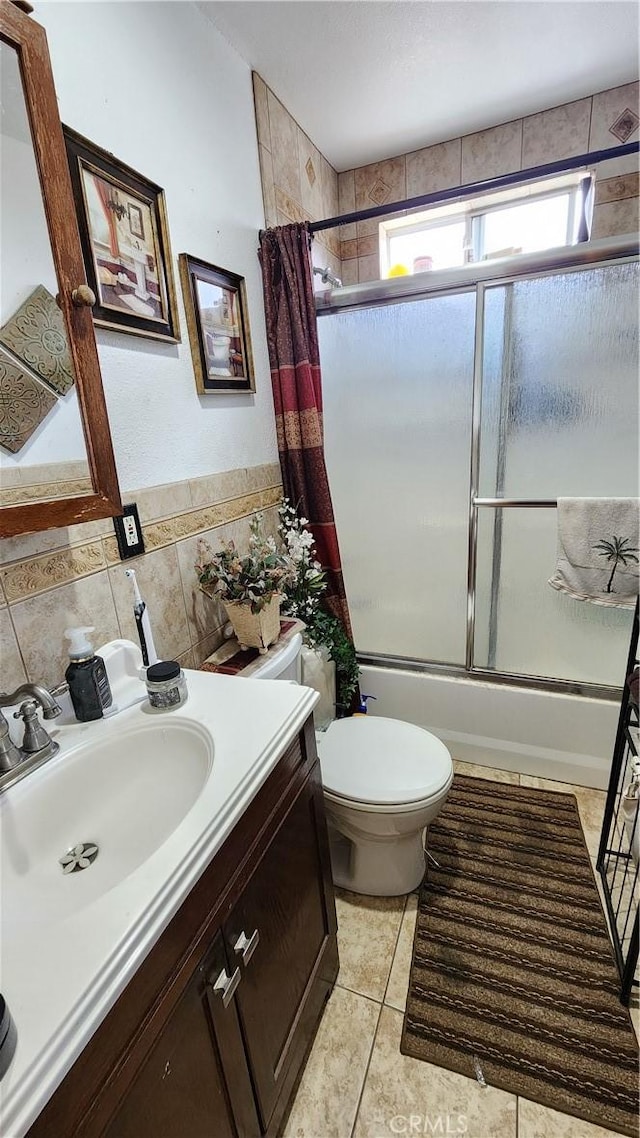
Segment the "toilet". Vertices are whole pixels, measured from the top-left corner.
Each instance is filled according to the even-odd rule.
[[[443,808],[453,777],[453,761],[443,742],[423,728],[398,720],[370,715],[332,721],[326,731],[316,733],[331,846],[332,871],[336,886],[367,895],[391,896],[409,893],[419,885],[425,873],[424,831]],[[300,682],[300,651],[303,640],[298,632],[288,641],[277,645],[252,668],[252,678],[278,679]]]

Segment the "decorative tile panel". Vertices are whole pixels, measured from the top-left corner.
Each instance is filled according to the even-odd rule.
[[[18,453],[56,404],[56,397],[27,371],[10,357],[7,353],[0,349],[0,446],[12,453]]]
[[[370,164],[355,170],[355,208],[361,210],[389,202],[400,201],[406,199],[406,170],[405,155]],[[358,236],[362,235],[358,230]]]
[[[301,222],[309,219],[300,205],[277,185],[275,187],[275,201],[278,211],[284,215],[289,221],[296,222]]]
[[[610,202],[638,196],[640,192],[640,175],[636,172],[611,178],[596,182],[595,201],[596,205],[606,202]]]
[[[300,196],[298,200],[306,214],[309,218],[318,219],[329,215],[325,200],[324,187],[322,175],[322,155],[304,132],[297,126],[298,151],[300,183]]]
[[[4,589],[8,603],[16,602],[102,570],[107,567],[101,539],[90,543],[57,551],[25,561],[17,562],[3,568],[1,572]]]
[[[368,195],[372,202],[378,205],[384,204],[390,200],[391,188],[382,179],[377,179],[369,189]]]
[[[0,341],[7,347],[58,394],[63,395],[74,385],[75,378],[62,314],[54,298],[43,285],[39,285],[31,294],[14,315],[0,330]]]
[[[62,498],[90,495],[94,492],[90,478],[63,481],[56,481],[49,484],[36,483],[0,489],[0,505],[9,506],[34,502],[42,502]]]
[[[637,114],[640,92],[640,84],[635,82],[594,94],[592,100],[592,112],[589,145],[589,151],[611,148],[620,145],[621,138],[611,130],[621,118],[626,122],[625,115],[628,109],[632,108],[632,113]],[[631,141],[637,136],[633,130],[627,135],[626,142]]]
[[[638,127],[640,123],[640,118],[634,111],[627,107],[616,119],[614,123],[610,126],[609,131],[623,144],[627,142]]]
[[[160,651],[180,658],[186,666],[196,667],[224,641],[225,611],[200,593],[193,570],[200,536],[214,543],[233,537],[243,549],[248,541],[251,516],[258,510],[264,511],[265,533],[276,535],[278,520],[277,508],[282,492],[279,462],[272,462],[165,485],[127,491],[124,499],[138,502],[148,551],[136,560],[140,583],[149,605]],[[123,574],[110,518],[5,540],[0,543],[4,563],[0,572],[0,605],[9,602],[4,615],[15,625],[15,636],[29,679],[53,683],[61,679],[66,657],[62,632],[68,625],[96,624],[96,645],[119,636],[137,640],[132,622],[131,598]],[[8,664],[7,686],[16,686],[25,677],[17,655],[6,646],[8,624],[0,622],[0,635]],[[82,463],[50,466],[52,478],[79,477]],[[45,481],[45,467],[33,467],[33,486]],[[21,483],[12,479],[7,489],[18,490]]]

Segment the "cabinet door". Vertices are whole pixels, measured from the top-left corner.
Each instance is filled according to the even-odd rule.
[[[242,978],[235,994],[263,1130],[267,1131],[279,1095],[292,1063],[300,1065],[324,998],[331,989],[337,969],[335,904],[331,885],[322,789],[317,764],[280,826],[223,928],[229,962],[241,968]]]
[[[205,961],[172,1014],[139,1074],[105,1133],[105,1138],[145,1138],[154,1135],[169,1138],[254,1138],[260,1132],[252,1101],[251,1089],[242,1048],[242,1041],[233,1001],[226,1007],[215,997],[210,1008],[205,994],[226,967],[222,938],[220,933]],[[224,1053],[224,1068],[220,1058]]]

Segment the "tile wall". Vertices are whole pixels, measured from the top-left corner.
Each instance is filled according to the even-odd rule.
[[[491,128],[337,174],[259,75],[253,72],[254,92],[266,226],[282,225],[294,221],[322,219],[505,174],[595,150],[609,148],[638,139],[639,83],[632,83]],[[313,242],[313,260],[316,265],[332,267],[345,285],[379,279],[378,219],[371,219],[320,233]],[[598,168],[592,235],[596,239],[638,230],[639,181],[637,156],[603,162]]]
[[[253,72],[253,81],[260,164],[266,226],[273,227],[306,220],[312,221],[338,215],[339,209],[337,173],[257,73]],[[329,267],[340,278],[340,238],[337,230],[329,230],[319,234],[313,243],[312,254],[314,266]],[[319,278],[315,278],[316,291],[324,288]]]
[[[0,507],[34,502],[93,494],[93,488],[87,460],[79,460],[28,466],[2,467],[2,483],[0,487]]]
[[[461,185],[596,150],[638,140],[639,83],[631,83],[502,125],[338,174],[339,214]],[[592,235],[595,239],[638,230],[638,156],[602,162],[596,172],[597,180]],[[378,220],[370,220],[341,228],[341,276],[345,285],[379,278]]]
[[[120,637],[137,641],[130,586],[124,575],[124,567],[133,567],[149,610],[158,655],[179,660],[185,667],[196,667],[223,642],[224,610],[199,590],[193,567],[199,538],[206,538],[214,548],[222,540],[234,539],[241,550],[247,546],[250,519],[256,511],[264,511],[266,532],[276,532],[277,506],[282,493],[280,469],[278,463],[233,470],[177,483],[123,492],[123,502],[137,501],[146,547],[145,554],[121,563],[111,519],[7,539],[0,541],[0,646],[3,690],[11,690],[26,679],[52,686],[62,679],[67,660],[62,632],[70,625],[95,625],[95,646]]]

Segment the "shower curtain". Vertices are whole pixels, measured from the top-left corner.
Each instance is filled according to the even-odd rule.
[[[309,227],[303,222],[261,232],[259,256],[262,268],[268,345],[275,410],[279,455],[285,495],[309,521],[316,545],[317,555],[326,573],[328,585],[327,603],[333,613],[341,619],[351,638],[351,626],[342,573],[337,535],[325,463],[322,418],[322,392],[316,317],[311,268]]]

